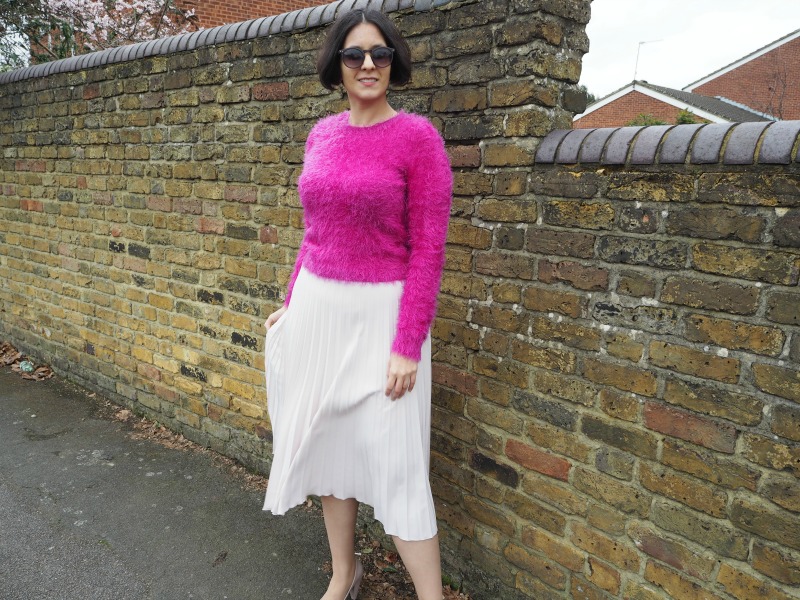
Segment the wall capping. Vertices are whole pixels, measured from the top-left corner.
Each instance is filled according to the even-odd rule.
[[[455,0],[340,0],[314,7],[308,7],[285,13],[162,38],[158,40],[150,40],[17,69],[0,74],[0,85],[62,73],[71,72],[146,58],[171,55],[183,51],[191,51],[202,47],[289,33],[322,26],[334,21],[338,13],[356,8],[381,10],[388,13],[412,8],[415,12],[425,12],[450,3]]]
[[[732,124],[691,124],[687,125],[554,130],[540,144],[535,159],[536,164],[561,164],[592,163],[626,165],[684,164],[714,164],[736,165],[769,164],[789,164],[794,160],[800,162],[800,120],[795,121],[755,122]]]

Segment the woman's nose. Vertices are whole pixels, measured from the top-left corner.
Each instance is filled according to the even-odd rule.
[[[367,69],[373,69],[375,68],[374,64],[372,60],[371,53],[365,53],[364,64],[363,62],[362,68]]]

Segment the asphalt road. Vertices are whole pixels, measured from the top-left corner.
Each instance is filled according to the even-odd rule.
[[[125,424],[100,417],[84,391],[56,377],[42,382],[25,381],[8,368],[0,367],[0,597],[4,600],[129,600],[228,599],[235,600],[296,598],[305,600],[320,598],[328,584],[321,567],[329,559],[321,516],[316,511],[299,508],[282,518],[262,512],[263,491],[247,491],[239,479],[214,462],[209,455],[166,448],[150,440],[132,440]]]

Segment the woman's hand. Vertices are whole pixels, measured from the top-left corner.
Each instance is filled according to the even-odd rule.
[[[417,366],[417,362],[413,360],[397,354],[392,353],[389,362],[387,373],[387,379],[385,395],[393,400],[399,399],[407,392],[412,391],[416,382]]]
[[[284,306],[269,315],[264,325],[267,331],[280,319],[287,310],[287,306]]]

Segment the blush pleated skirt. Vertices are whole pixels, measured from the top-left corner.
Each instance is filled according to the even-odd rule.
[[[353,498],[372,506],[386,533],[410,541],[430,539],[438,532],[429,479],[431,391],[430,335],[424,344],[413,391],[394,401],[384,395],[388,362],[396,328],[403,282],[357,283],[323,279],[302,268],[296,280],[289,309],[267,332],[265,354],[268,411],[273,431],[273,460],[263,509],[279,515],[304,502],[309,495]]]

